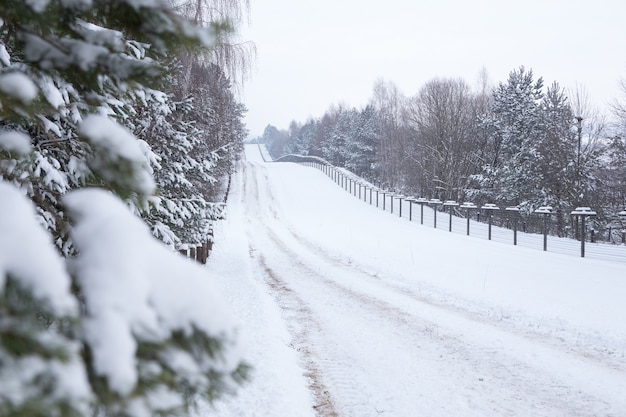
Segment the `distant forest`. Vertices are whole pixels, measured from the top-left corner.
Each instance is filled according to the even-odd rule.
[[[300,122],[292,121],[287,131],[268,125],[259,141],[265,143],[274,158],[287,154],[318,156],[337,166],[345,168],[383,188],[419,197],[473,202],[479,205],[486,203],[520,207],[522,215],[529,216],[538,206],[551,205],[555,211],[553,232],[561,236],[574,236],[576,227],[569,213],[578,206],[591,206],[598,214],[594,224],[601,229],[623,227],[619,213],[626,205],[626,103],[616,101],[611,109],[614,122],[609,124],[606,117],[593,110],[583,89],[568,93],[556,82],[546,87],[542,78],[536,78],[531,70],[521,67],[509,73],[508,80],[491,87],[484,73],[479,88],[471,88],[463,79],[434,79],[423,86],[415,96],[405,97],[392,82],[380,80],[376,83],[369,104],[362,109],[331,106],[321,118]],[[626,86],[622,92],[626,99]]]

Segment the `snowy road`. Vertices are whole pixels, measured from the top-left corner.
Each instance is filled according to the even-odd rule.
[[[280,415],[301,416],[619,416],[626,415],[626,373],[624,325],[607,323],[622,318],[625,270],[623,266],[589,262],[488,242],[473,242],[471,247],[460,237],[413,226],[355,201],[317,171],[291,164],[264,164],[255,147],[247,147],[247,160],[234,186],[227,221],[222,231],[228,253],[216,251],[213,267],[238,275],[222,283],[251,339],[251,361],[256,370],[255,380],[234,399],[217,405],[217,415],[260,416]],[[591,271],[612,275],[605,281],[586,277]],[[421,243],[413,243],[417,229],[423,234]],[[566,265],[581,275],[574,278]],[[596,294],[589,296],[590,280]],[[235,252],[246,259],[233,260]]]

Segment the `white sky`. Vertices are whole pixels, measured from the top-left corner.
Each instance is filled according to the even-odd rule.
[[[257,44],[258,55],[252,78],[244,87],[242,99],[248,108],[247,124],[253,137],[260,135],[267,123],[286,129],[291,120],[303,122],[310,117],[320,117],[333,104],[342,103],[360,108],[369,101],[375,81],[380,78],[394,82],[405,95],[412,96],[429,80],[439,77],[461,77],[473,86],[477,83],[479,72],[484,66],[492,83],[505,82],[510,71],[522,65],[533,70],[536,77],[543,76],[546,85],[556,81],[566,88],[582,85],[595,105],[604,110],[607,103],[619,96],[618,84],[620,77],[626,78],[626,2],[622,0],[527,0],[523,1],[495,0],[388,0],[381,2],[362,0],[321,0],[302,2],[291,0],[251,0],[251,24],[241,30],[241,37]]]

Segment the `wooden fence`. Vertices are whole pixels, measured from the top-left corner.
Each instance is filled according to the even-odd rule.
[[[178,249],[179,253],[186,257],[197,261],[202,264],[206,264],[212,250],[214,243],[214,235],[213,224],[211,224],[207,233],[206,239],[201,245],[194,245],[184,244]],[[222,204],[226,205],[229,196],[231,185],[232,176],[228,176],[227,186],[224,195]]]

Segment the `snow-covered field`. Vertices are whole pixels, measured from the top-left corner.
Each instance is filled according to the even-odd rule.
[[[256,145],[246,147],[247,159],[233,180],[227,219],[217,225],[215,248],[207,267],[221,275],[219,286],[233,307],[248,347],[247,359],[254,367],[251,381],[235,396],[199,411],[202,416],[363,416],[626,416],[626,264],[541,251],[440,230],[385,212],[353,197],[318,170],[290,163],[264,163]]]

